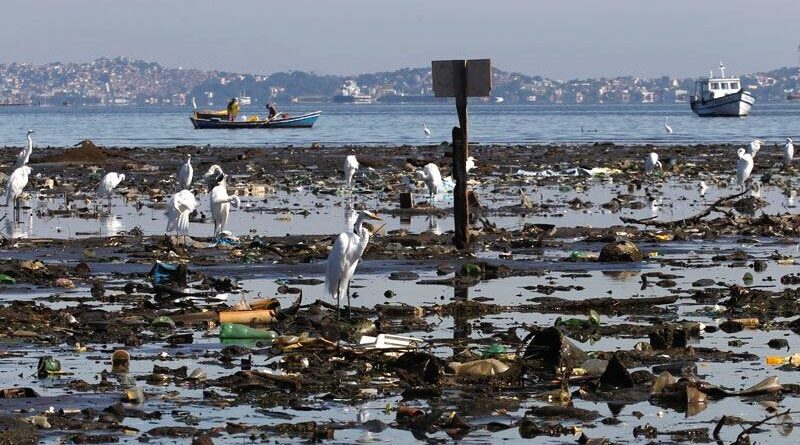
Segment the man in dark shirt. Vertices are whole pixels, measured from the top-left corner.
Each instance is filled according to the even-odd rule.
[[[278,113],[277,109],[273,103],[269,102],[267,106],[268,112],[269,112],[268,116],[268,120],[272,120]]]

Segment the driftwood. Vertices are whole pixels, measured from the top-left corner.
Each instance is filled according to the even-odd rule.
[[[770,420],[792,413],[790,409],[786,410],[787,411],[775,413],[757,422],[753,422],[752,425],[740,432],[737,436],[732,445],[750,443],[748,435]],[[717,423],[713,431],[712,436],[718,443],[722,443],[719,434],[723,426],[730,424],[737,424],[735,421],[740,419],[723,415]],[[732,420],[736,423],[731,423]]]
[[[591,298],[580,300],[571,300],[552,297],[544,297],[534,300],[539,304],[533,305],[524,305],[523,308],[531,309],[538,312],[543,311],[557,311],[570,313],[587,311],[592,308],[602,313],[668,304],[672,304],[676,302],[679,297],[675,295],[658,297],[649,297],[618,299],[609,297]]]
[[[724,203],[731,200],[742,196],[748,192],[746,189],[745,191],[732,195],[720,198],[709,206],[706,209],[691,217],[675,221],[656,221],[654,217],[638,219],[620,216],[621,221],[625,223],[637,224],[665,228],[672,228],[692,225],[697,223],[703,218],[707,216],[714,211],[719,211],[718,207]]]

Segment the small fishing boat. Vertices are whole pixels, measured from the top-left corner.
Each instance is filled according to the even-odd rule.
[[[711,74],[708,78],[700,80],[695,83],[695,94],[690,101],[691,110],[700,117],[741,116],[746,116],[755,101],[755,97],[743,88],[739,77],[725,77],[725,66],[720,62],[720,77],[716,78]]]
[[[249,119],[234,121],[228,121],[227,114],[221,115],[217,113],[200,112],[196,111],[190,119],[195,129],[235,129],[278,128],[311,128],[320,116],[321,111],[292,116],[287,113],[280,113],[272,119],[259,119],[258,116],[253,116]]]

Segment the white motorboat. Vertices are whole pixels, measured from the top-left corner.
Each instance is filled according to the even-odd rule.
[[[720,62],[720,77],[715,78],[712,71],[709,77],[695,82],[695,93],[690,100],[691,110],[701,117],[738,116],[746,116],[755,102],[755,97],[749,92],[744,90],[739,77],[725,77],[725,66]]]

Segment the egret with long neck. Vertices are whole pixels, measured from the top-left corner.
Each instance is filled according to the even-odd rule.
[[[369,242],[371,233],[363,224],[365,220],[382,220],[378,215],[368,211],[360,211],[351,231],[345,231],[338,235],[327,259],[326,265],[325,286],[326,293],[337,300],[337,319],[340,313],[340,301],[342,296],[347,295],[348,315],[350,311],[350,297],[349,286],[357,266]]]
[[[191,162],[191,154],[186,154],[185,158],[185,162],[181,166],[178,173],[178,184],[179,190],[186,190],[190,189],[191,184],[193,177],[193,168]]]
[[[28,164],[30,157],[32,153],[33,145],[32,137],[30,136],[35,132],[32,130],[28,130],[27,135],[27,146],[18,154],[15,165],[15,169],[23,166]]]
[[[214,221],[214,236],[218,238],[227,225],[231,204],[236,208],[240,208],[241,204],[240,198],[236,195],[229,195],[227,190],[226,175],[222,175],[221,179],[212,190],[210,196],[210,202],[212,217]]]

